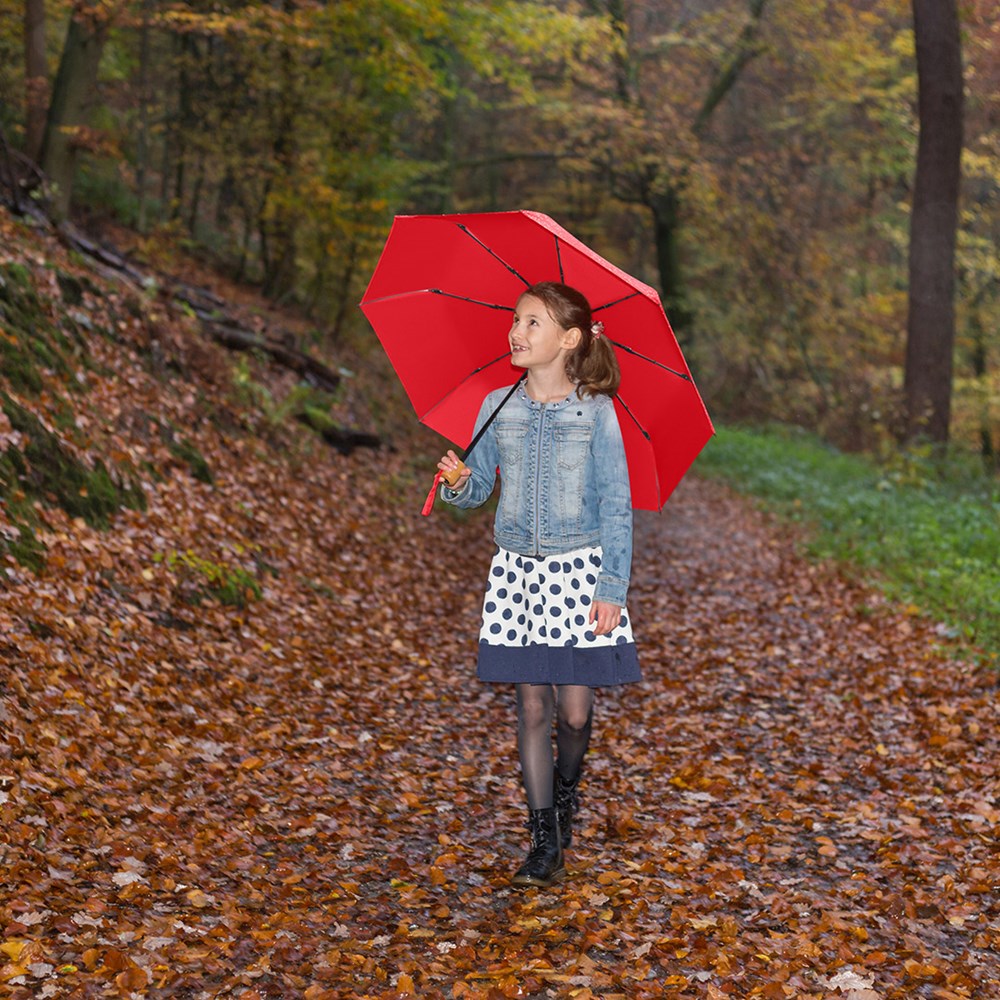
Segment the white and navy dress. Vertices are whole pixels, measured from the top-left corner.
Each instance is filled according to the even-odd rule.
[[[625,604],[631,560],[632,531],[628,476],[620,429],[610,397],[580,398],[575,392],[560,402],[543,404],[529,398],[521,387],[497,413],[466,461],[473,473],[461,491],[441,490],[445,501],[467,509],[481,505],[493,494],[499,472],[502,492],[493,524],[497,549],[489,570],[479,638],[478,677],[487,682],[598,686],[618,685],[642,680],[629,614],[623,607],[619,624],[607,635],[597,636],[589,619],[595,598],[621,607]],[[506,390],[487,395],[476,424],[477,432],[494,411]]]
[[[493,558],[487,582],[479,640],[478,677],[488,682],[571,684],[595,687],[622,684],[642,680],[628,610],[623,609],[619,624],[607,635],[595,636],[589,617],[601,559],[600,547],[586,547],[555,555],[539,557],[525,556],[499,548]]]

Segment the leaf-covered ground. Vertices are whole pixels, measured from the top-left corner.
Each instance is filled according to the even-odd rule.
[[[689,478],[662,515],[639,515],[631,603],[646,681],[600,697],[569,879],[548,891],[511,891],[506,882],[525,848],[510,691],[478,684],[472,663],[482,580],[491,552],[487,516],[418,515],[435,441],[418,436],[416,448],[341,456],[292,430],[261,438],[227,422],[226,359],[167,322],[157,328],[186,375],[169,380],[130,340],[127,318],[117,340],[95,338],[77,419],[98,446],[145,470],[146,511],[122,511],[105,533],[48,506],[42,513],[48,566],[37,576],[16,566],[0,597],[0,997],[297,998],[384,997],[769,998],[996,1000],[1000,995],[1000,886],[997,675],[945,655],[933,625],[798,559],[792,540],[719,486]],[[211,468],[213,483],[198,481],[148,424],[152,414],[180,426]],[[262,588],[244,608],[199,598],[215,575]],[[113,292],[91,310],[113,309]],[[0,437],[22,439],[0,422]]]

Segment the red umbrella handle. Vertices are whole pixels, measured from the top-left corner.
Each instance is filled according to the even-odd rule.
[[[435,475],[434,481],[420,513],[424,516],[428,516],[431,512],[437,491],[442,478],[442,474],[439,470]]]

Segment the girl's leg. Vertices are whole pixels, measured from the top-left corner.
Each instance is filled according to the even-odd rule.
[[[554,786],[554,798],[562,846],[564,850],[571,845],[574,817],[578,809],[578,797],[577,792],[583,758],[588,747],[591,733],[594,693],[589,687],[576,685],[558,686],[557,737],[558,755]]]
[[[511,879],[512,884],[519,886],[549,886],[563,874],[563,861],[561,840],[554,800],[554,772],[552,742],[552,725],[555,697],[552,685],[517,684],[518,723],[518,745],[523,781],[528,800],[531,846],[526,859]]]
[[[518,746],[523,781],[530,811],[553,807],[553,757],[551,732],[554,707],[554,692],[551,685],[517,684]]]
[[[559,773],[563,778],[572,781],[578,776],[584,756],[588,747],[591,735],[594,695],[593,688],[577,685],[563,685],[558,687],[557,741],[557,765]]]

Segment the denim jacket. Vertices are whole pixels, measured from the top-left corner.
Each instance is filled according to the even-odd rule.
[[[466,460],[473,474],[460,491],[442,487],[441,498],[461,508],[480,507],[493,493],[498,470],[501,482],[500,499],[494,522],[494,539],[500,547],[524,555],[546,556],[598,544],[602,550],[602,565],[593,599],[621,606],[625,606],[632,558],[632,512],[627,465],[621,433],[612,399],[604,394],[579,398],[575,391],[560,402],[543,404],[531,399],[521,385],[502,410]],[[477,432],[509,390],[500,388],[486,396],[476,422]]]

